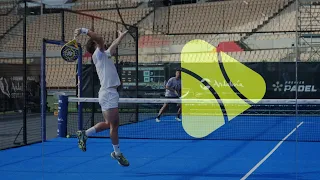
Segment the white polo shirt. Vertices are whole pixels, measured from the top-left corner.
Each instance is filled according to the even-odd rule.
[[[105,90],[106,90],[111,87],[118,86],[120,85],[120,81],[119,76],[117,72],[117,70],[114,64],[114,62],[111,58],[111,54],[110,54],[109,50],[107,50],[103,52],[98,48],[97,48],[92,56],[94,64],[95,64],[97,73],[100,81],[100,85],[101,85],[100,91]]]

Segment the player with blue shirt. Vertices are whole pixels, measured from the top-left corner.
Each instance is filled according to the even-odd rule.
[[[181,95],[181,72],[180,70],[176,70],[176,72],[175,77],[171,77],[166,84],[166,88],[165,97],[168,98],[179,98]],[[165,103],[160,110],[156,119],[156,122],[160,122],[160,117],[164,112],[168,106],[168,103]],[[178,115],[174,118],[178,121],[181,121],[180,117],[181,111],[181,104],[176,105],[179,107],[177,114]]]

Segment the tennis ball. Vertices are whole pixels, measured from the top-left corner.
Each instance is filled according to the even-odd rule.
[[[68,138],[71,136],[69,135],[65,136]]]

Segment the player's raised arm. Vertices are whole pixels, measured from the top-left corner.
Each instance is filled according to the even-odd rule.
[[[118,31],[119,36],[118,37],[116,40],[114,40],[108,49],[109,49],[110,53],[112,56],[116,54],[116,49],[119,44],[124,37],[128,31],[123,31],[125,32]]]
[[[81,34],[85,34],[89,36],[97,45],[98,48],[102,51],[106,50],[105,49],[103,37],[98,34],[88,29],[84,28],[77,28],[79,29],[75,29],[74,36],[76,37]]]

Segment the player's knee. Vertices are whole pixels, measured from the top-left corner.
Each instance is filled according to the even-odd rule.
[[[118,126],[113,126],[110,128],[111,132],[118,132]]]
[[[113,122],[115,123],[110,123],[110,129],[115,130],[113,131],[117,131],[119,127],[119,123],[117,122]]]

